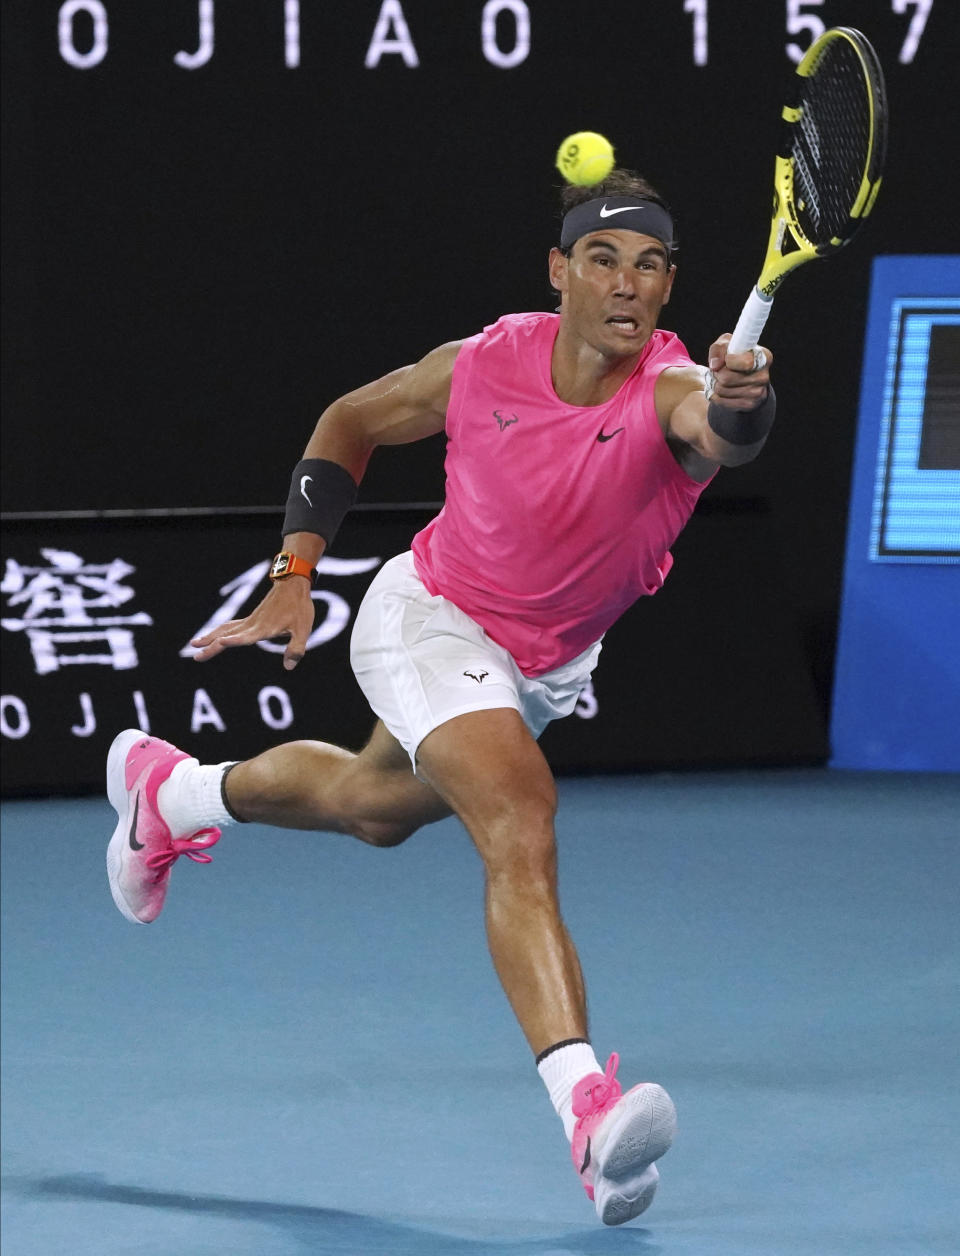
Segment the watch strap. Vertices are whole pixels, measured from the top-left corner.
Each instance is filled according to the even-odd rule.
[[[294,575],[303,576],[312,581],[315,569],[309,561],[288,551],[281,551],[274,558],[270,567],[269,576],[271,580],[282,580]]]

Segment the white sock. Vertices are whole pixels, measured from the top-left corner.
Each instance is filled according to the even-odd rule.
[[[237,822],[227,809],[222,796],[222,780],[224,771],[234,760],[216,765],[201,765],[194,757],[179,762],[159,789],[157,798],[162,817],[170,827],[173,838],[188,836],[203,828],[212,827],[224,828]]]
[[[551,1051],[537,1064],[538,1071],[546,1086],[552,1103],[563,1123],[566,1136],[571,1140],[577,1119],[572,1112],[572,1091],[577,1082],[589,1074],[603,1072],[589,1043],[574,1042]]]

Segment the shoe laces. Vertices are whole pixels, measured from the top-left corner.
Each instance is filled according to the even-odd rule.
[[[613,1052],[608,1059],[604,1075],[592,1074],[582,1079],[574,1087],[572,1098],[572,1108],[574,1115],[580,1118],[591,1116],[605,1111],[618,1101],[622,1094],[622,1089],[615,1076],[619,1063],[619,1055]]]
[[[169,847],[148,856],[146,866],[152,870],[161,873],[173,864],[182,854],[199,863],[211,863],[213,858],[204,851],[220,840],[221,832],[216,828],[204,828],[187,838],[172,839]]]

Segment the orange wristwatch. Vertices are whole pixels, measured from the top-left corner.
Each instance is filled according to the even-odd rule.
[[[269,573],[270,580],[283,580],[294,575],[303,576],[312,581],[314,574],[314,568],[309,561],[288,551],[282,551],[274,557]]]

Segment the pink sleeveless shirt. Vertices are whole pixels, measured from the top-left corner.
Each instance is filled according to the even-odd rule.
[[[512,654],[523,674],[535,677],[569,662],[595,642],[636,599],[659,590],[673,562],[668,549],[691,515],[703,487],[682,470],[669,451],[654,409],[654,385],[662,369],[692,362],[676,335],[658,329],[645,347],[634,371],[611,400],[599,406],[577,407],[559,400],[552,385],[551,360],[560,317],[545,312],[507,315],[463,343],[454,366],[447,418],[446,495],[443,510],[413,540],[414,567],[430,594],[447,597]]]

